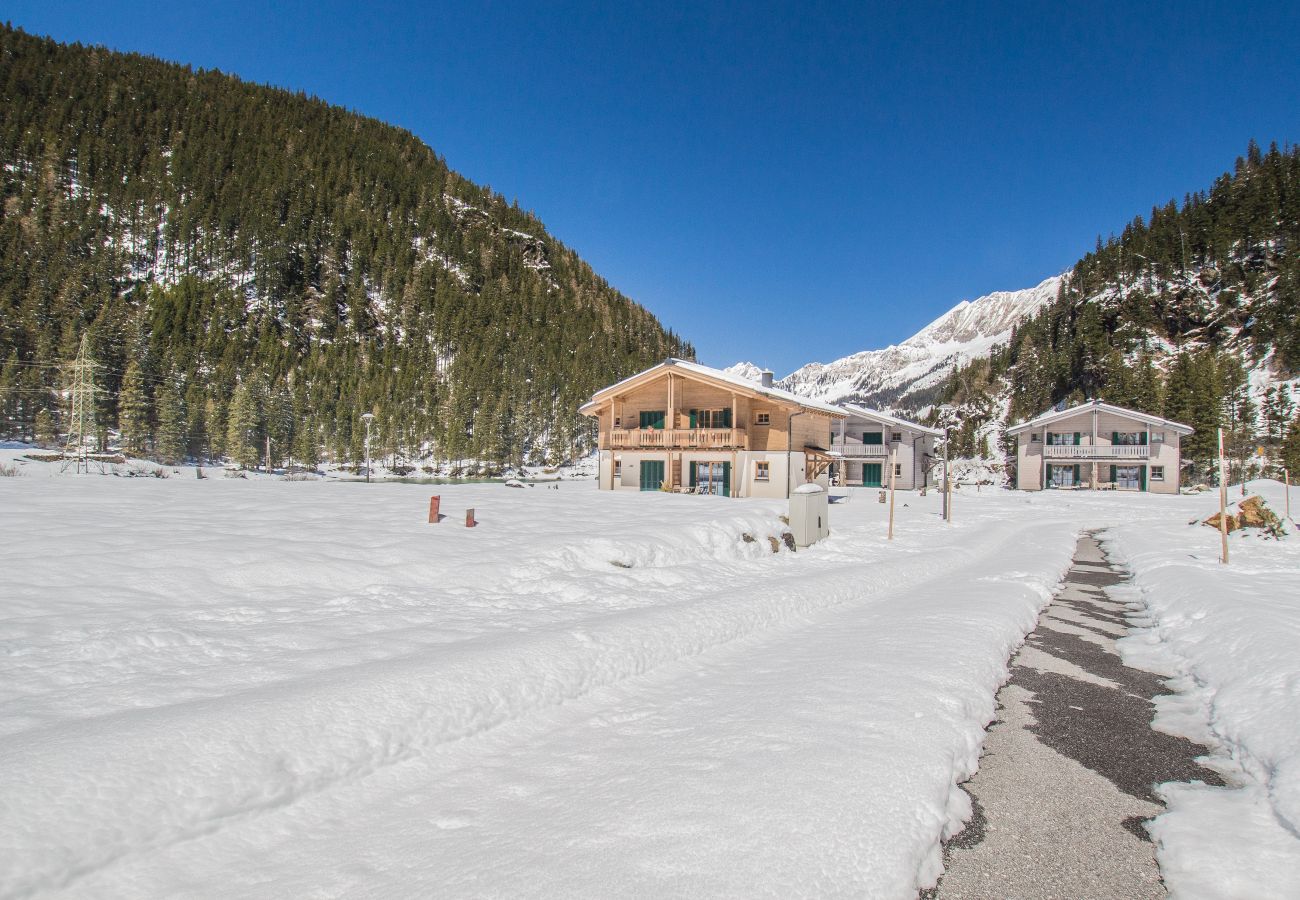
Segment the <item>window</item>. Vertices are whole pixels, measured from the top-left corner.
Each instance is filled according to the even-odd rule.
[[[1035,433],[1031,435],[1031,443],[1039,443],[1042,439],[1040,435]]]
[[[891,432],[891,442],[902,442],[902,434],[899,432]]]
[[[1164,466],[1152,466],[1150,469],[1150,480],[1164,482]]]
[[[690,428],[712,428],[719,429],[732,427],[732,409],[709,410],[705,409],[692,409],[690,415]]]
[[[1081,442],[1081,432],[1076,432],[1056,433],[1048,432],[1047,437],[1047,444],[1053,446],[1079,445]]]
[[[760,481],[768,481],[770,477],[770,463],[765,461],[757,461],[755,464],[755,480]]]
[[[756,413],[755,424],[762,426],[770,425],[770,413],[764,412]]]
[[[663,429],[665,426],[665,411],[661,410],[648,410],[639,412],[639,427],[642,429]]]
[[[613,421],[613,428],[617,429],[620,428],[621,423],[621,419],[619,417],[615,417]]]
[[[1112,444],[1119,446],[1137,446],[1146,444],[1146,431],[1141,432],[1112,432]]]
[[[622,475],[622,461],[621,457],[615,457],[613,474],[616,479]]]
[[[894,463],[894,476],[901,477],[902,473],[902,463]]]
[[[1164,432],[1153,432],[1150,433],[1152,443],[1163,443],[1165,440],[1165,436]]]

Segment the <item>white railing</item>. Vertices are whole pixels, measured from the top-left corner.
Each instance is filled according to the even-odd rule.
[[[610,431],[610,445],[612,449],[635,449],[646,448],[669,449],[747,449],[747,436],[745,430],[740,428],[652,429],[614,429]]]
[[[832,453],[848,458],[874,457],[881,458],[889,456],[889,449],[886,445],[878,444],[842,443],[837,441],[832,443],[831,448]]]
[[[1049,445],[1044,446],[1044,456],[1049,458],[1149,459],[1151,447],[1147,445]]]

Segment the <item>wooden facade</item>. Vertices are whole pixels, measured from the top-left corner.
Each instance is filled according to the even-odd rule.
[[[845,415],[838,409],[683,360],[671,359],[597,393],[581,410],[597,420],[601,488],[724,493],[729,496],[788,496],[789,491],[808,480],[825,480],[827,464],[816,457],[830,446],[832,423]]]

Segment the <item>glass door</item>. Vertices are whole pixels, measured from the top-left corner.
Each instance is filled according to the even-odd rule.
[[[1116,472],[1115,479],[1117,488],[1129,490],[1139,490],[1141,487],[1141,479],[1140,466],[1116,466]]]
[[[693,479],[697,494],[707,494],[723,496],[730,496],[730,462],[696,462],[691,464],[694,474]]]

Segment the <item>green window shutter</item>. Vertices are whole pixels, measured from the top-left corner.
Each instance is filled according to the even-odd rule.
[[[1148,441],[1147,440],[1148,435],[1145,430],[1140,433],[1140,445],[1147,445]]]
[[[1108,468],[1110,469],[1110,473],[1109,482],[1114,483],[1117,479],[1117,469],[1116,465],[1112,465]]]
[[[1081,466],[1077,464],[1073,466],[1073,476],[1074,484],[1077,485],[1081,483]]]
[[[697,417],[698,409],[691,409],[689,413],[689,427],[693,429],[697,428]],[[692,463],[692,479],[691,484],[694,485],[694,474],[693,476],[694,469]]]
[[[665,411],[654,411],[651,413],[652,419],[652,427],[661,430],[665,427]]]
[[[722,464],[722,496],[730,497],[731,465],[728,461]]]
[[[864,433],[863,436],[862,441],[864,445],[882,445],[883,435],[878,432],[876,433]]]
[[[723,428],[732,428],[732,410],[729,408],[723,411]]]
[[[697,463],[692,461],[689,465],[689,487],[694,488],[697,486]],[[692,420],[694,419],[694,411],[692,411]],[[692,428],[694,426],[694,422],[692,421]]]
[[[1147,489],[1147,466],[1139,466],[1140,476],[1140,489],[1145,492]]]
[[[1119,433],[1116,431],[1112,431],[1112,445],[1119,445]]]
[[[1074,445],[1077,446],[1081,445],[1081,433],[1076,431],[1073,436],[1074,440],[1073,441]]]

